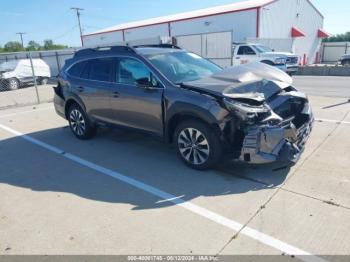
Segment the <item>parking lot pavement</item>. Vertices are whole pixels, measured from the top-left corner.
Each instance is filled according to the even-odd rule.
[[[299,89],[303,92],[313,96],[336,97],[341,97],[350,98],[350,84],[349,77],[322,76],[293,76],[293,85]]]
[[[350,190],[349,168],[350,164],[349,124],[336,122],[349,120],[350,104],[342,104],[344,98],[310,97],[317,118],[325,121],[316,121],[312,135],[302,158],[296,166],[290,168],[279,164],[260,166],[251,166],[239,163],[226,163],[219,169],[206,172],[198,172],[185,167],[177,158],[172,148],[152,138],[139,134],[120,131],[101,130],[95,139],[88,141],[80,141],[74,138],[67,126],[67,122],[56,115],[51,104],[38,106],[34,110],[30,107],[0,111],[0,195],[5,196],[0,199],[0,227],[6,229],[0,231],[0,254],[224,254],[282,254],[285,249],[307,252],[318,255],[333,254],[350,254],[350,202],[347,194]],[[56,153],[42,147],[48,145],[60,148]],[[175,198],[165,200],[160,196],[165,192]],[[19,133],[28,135],[24,140]],[[140,185],[134,181],[146,183]]]

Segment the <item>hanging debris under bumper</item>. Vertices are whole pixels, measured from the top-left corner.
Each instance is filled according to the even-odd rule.
[[[275,126],[264,126],[251,128],[247,130],[243,143],[240,159],[242,161],[254,164],[260,164],[269,163],[277,161],[292,163],[294,163],[298,161],[303,151],[312,129],[314,120],[310,111],[309,120],[299,128],[296,128],[292,121],[286,120],[283,125]]]

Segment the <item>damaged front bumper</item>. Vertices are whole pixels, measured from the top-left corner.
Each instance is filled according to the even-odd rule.
[[[309,120],[297,129],[291,120],[287,120],[277,126],[260,126],[248,129],[244,138],[240,158],[240,160],[246,162],[254,164],[261,164],[270,163],[278,161],[290,163],[296,163],[299,159],[303,151],[312,129],[314,120],[311,112],[309,118]]]

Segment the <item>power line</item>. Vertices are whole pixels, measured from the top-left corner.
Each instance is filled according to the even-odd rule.
[[[76,28],[78,27],[78,25],[74,25],[73,27],[67,30],[63,33],[57,36],[52,38],[52,40],[56,40],[62,38],[70,33]]]
[[[21,35],[20,36],[22,48],[24,48],[23,35],[27,33],[24,32],[19,32],[15,34]]]
[[[71,10],[75,10],[76,12],[77,17],[78,21],[78,22],[80,33],[81,43],[83,47],[82,29],[81,26],[80,17],[81,13],[79,12],[84,10],[84,9],[76,7],[72,7]]]

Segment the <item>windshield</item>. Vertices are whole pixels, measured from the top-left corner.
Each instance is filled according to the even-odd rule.
[[[259,53],[272,52],[274,51],[270,48],[266,46],[260,45],[254,45],[255,48]]]
[[[166,52],[168,53],[150,54],[145,55],[155,67],[156,67],[171,81],[176,84],[179,84],[185,82],[198,80],[199,79],[213,74],[222,70],[220,67],[209,61],[193,53],[187,52]]]
[[[2,72],[6,72],[15,70],[15,69],[17,65],[17,61],[12,61],[8,62],[5,62],[0,64],[0,71]]]

